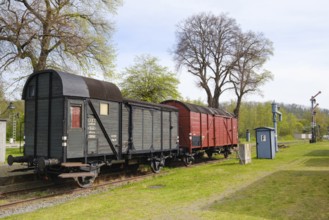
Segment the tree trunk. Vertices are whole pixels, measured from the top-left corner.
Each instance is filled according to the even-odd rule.
[[[233,112],[234,112],[234,114],[238,120],[239,118],[239,113],[242,101],[242,96],[238,96],[238,97],[237,101],[236,106]]]
[[[219,88],[217,86],[214,91],[214,94],[212,102],[212,106],[209,106],[215,108],[219,108],[219,99],[221,92]]]

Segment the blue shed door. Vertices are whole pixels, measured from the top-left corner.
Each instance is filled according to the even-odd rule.
[[[270,130],[258,130],[256,131],[257,147],[257,158],[262,158],[273,159],[275,155],[275,154],[273,151],[273,138],[272,131]]]
[[[84,155],[85,143],[85,139],[84,124],[85,124],[84,117],[84,104],[83,100],[70,100],[69,99],[68,104],[67,131],[68,136],[67,145],[67,158],[74,158],[83,157]]]

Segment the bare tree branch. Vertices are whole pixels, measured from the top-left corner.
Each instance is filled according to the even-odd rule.
[[[227,87],[228,77],[237,60],[234,54],[233,48],[235,37],[240,31],[234,19],[229,18],[225,15],[216,16],[209,14],[201,13],[187,19],[178,26],[177,37],[178,42],[174,52],[177,68],[186,67],[189,72],[198,77],[199,81],[198,84],[206,91],[208,100],[208,105],[212,107],[219,107],[219,98],[229,87]]]
[[[110,44],[109,40],[113,31],[112,23],[103,15],[115,12],[116,8],[121,4],[122,0],[98,0],[92,1],[76,0],[9,0],[1,2],[0,7],[0,73],[5,74],[8,67],[17,65],[19,61],[24,59],[29,60],[31,67],[34,71],[50,68],[63,69],[70,69],[81,72],[81,70],[96,69],[106,75],[112,72],[114,55],[114,51]]]
[[[273,50],[272,43],[261,34],[257,34],[250,31],[246,33],[241,33],[237,38],[235,48],[238,59],[238,61],[234,67],[231,72],[230,81],[233,85],[234,91],[237,97],[237,101],[236,106],[234,110],[235,115],[238,116],[242,100],[245,95],[249,93],[254,93],[259,91],[259,87],[274,77],[269,71],[262,70],[263,65],[269,58],[273,54]]]

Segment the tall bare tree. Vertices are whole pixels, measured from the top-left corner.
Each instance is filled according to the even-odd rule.
[[[190,17],[178,25],[177,38],[178,43],[175,47],[174,56],[177,64],[177,68],[185,67],[192,74],[198,78],[198,85],[206,91],[208,106],[218,108],[219,106],[219,98],[224,91],[231,88],[229,76],[239,57],[236,57],[237,53],[235,53],[234,48],[236,37],[241,32],[235,20],[224,15],[216,16],[212,14],[201,13]]]
[[[106,74],[110,74],[113,67],[114,52],[109,43],[113,30],[113,26],[109,19],[109,14],[114,13],[119,5],[121,4],[121,0],[97,0],[93,1],[79,0],[0,0],[0,73],[2,73],[12,66],[17,64],[23,60],[27,62],[31,71],[35,71],[42,70],[46,68],[57,68],[69,70],[85,69],[92,70],[99,70]]]
[[[271,55],[273,55],[273,51],[272,42],[266,38],[261,33],[257,34],[251,31],[239,34],[236,38],[236,42],[235,47],[236,57],[239,57],[233,69],[231,68],[230,81],[233,85],[234,90],[237,99],[236,106],[234,110],[234,114],[239,118],[239,112],[243,97],[247,94],[250,93],[260,92],[259,87],[265,83],[274,78],[271,72],[263,68],[264,63],[268,60]]]

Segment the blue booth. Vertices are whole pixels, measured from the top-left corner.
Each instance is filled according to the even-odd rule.
[[[255,129],[256,133],[256,144],[257,158],[272,159],[275,157],[276,150],[275,143],[275,132],[274,128],[268,127],[259,127]]]

